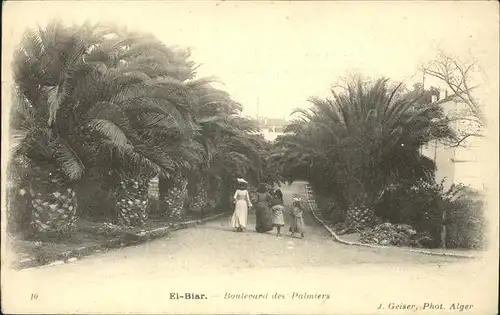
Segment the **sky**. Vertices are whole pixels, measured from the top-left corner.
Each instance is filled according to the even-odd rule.
[[[189,2],[123,1],[25,2],[15,1],[4,5],[3,15],[4,51],[7,63],[23,29],[37,22],[42,24],[56,16],[66,22],[99,21],[110,21],[125,25],[130,29],[152,32],[168,45],[177,45],[192,48],[192,60],[200,64],[199,76],[217,76],[224,84],[223,88],[244,106],[244,112],[252,117],[257,115],[278,118],[287,118],[294,108],[309,107],[307,99],[312,96],[326,97],[332,85],[342,77],[355,73],[375,78],[382,76],[411,85],[423,78],[418,71],[419,65],[434,58],[437,48],[466,59],[471,54],[484,70],[479,79],[486,94],[498,93],[498,5],[494,2],[342,2],[338,1],[308,2],[229,2],[205,1]],[[10,74],[2,70],[2,82]],[[426,84],[434,84],[429,79]]]

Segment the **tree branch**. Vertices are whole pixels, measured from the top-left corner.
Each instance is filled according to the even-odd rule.
[[[440,80],[445,83],[455,96],[467,105],[472,113],[472,115],[476,117],[482,126],[484,122],[484,118],[481,111],[480,106],[471,93],[471,90],[477,86],[471,88],[469,83],[470,79],[470,71],[476,67],[476,62],[466,63],[460,62],[457,58],[453,58],[441,51],[438,51],[436,59],[426,66],[422,66],[421,70],[425,74],[427,74]]]
[[[473,134],[469,134],[465,135],[456,142],[455,142],[452,144],[448,145],[448,147],[452,148],[461,147],[465,147],[462,143],[469,138],[474,137],[480,138],[484,138],[484,135],[475,133],[471,133]]]

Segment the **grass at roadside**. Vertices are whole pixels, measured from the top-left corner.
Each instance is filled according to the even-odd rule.
[[[176,220],[160,218],[150,218],[142,227],[132,227],[120,226],[105,222],[94,222],[82,219],[78,221],[76,230],[70,234],[63,237],[52,237],[36,238],[30,237],[23,239],[13,236],[10,237],[11,248],[16,257],[14,261],[14,268],[25,268],[31,266],[36,266],[43,265],[60,260],[64,261],[77,256],[87,255],[92,252],[105,251],[110,248],[120,247],[138,241],[138,233],[152,231],[161,228],[166,228],[175,224],[185,222],[202,219],[199,214],[187,214],[180,220]]]

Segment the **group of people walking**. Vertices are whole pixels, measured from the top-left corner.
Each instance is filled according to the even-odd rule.
[[[239,187],[234,194],[235,210],[232,219],[232,225],[238,232],[242,232],[246,228],[248,216],[248,209],[252,208],[255,202],[256,220],[255,228],[257,232],[262,233],[268,232],[276,228],[277,232],[276,236],[281,236],[281,229],[285,226],[284,217],[285,212],[291,215],[291,221],[289,231],[292,237],[296,233],[300,233],[304,238],[304,229],[303,210],[301,205],[300,198],[294,197],[291,212],[286,209],[283,202],[283,193],[278,189],[270,194],[266,184],[260,184],[257,191],[257,195],[255,200],[251,200],[250,195],[246,187],[247,182],[239,178]]]

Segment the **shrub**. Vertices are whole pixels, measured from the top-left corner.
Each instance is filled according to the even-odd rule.
[[[414,227],[420,232],[428,233],[434,240],[428,245],[439,248],[443,223],[446,227],[446,245],[450,248],[481,248],[484,244],[483,232],[484,224],[484,209],[480,194],[462,185],[452,185],[448,190],[444,186],[444,182],[438,183],[430,183],[421,181],[411,185],[403,185],[387,190],[377,205],[377,214],[389,222],[408,224]],[[443,221],[443,212],[446,212],[446,221]]]
[[[442,184],[433,184],[422,181],[411,185],[407,185],[393,186],[386,190],[376,207],[376,213],[383,219],[392,223],[400,223],[412,225],[419,231],[427,231],[438,238],[440,229],[442,212],[438,210],[442,209],[440,193],[444,190]]]
[[[446,221],[447,233],[446,243],[449,248],[472,248],[477,249],[484,248],[485,244],[484,232],[486,227],[484,213],[485,210],[483,196],[479,193],[471,189],[464,188],[451,203],[451,208]]]
[[[310,182],[314,192],[314,198],[318,207],[321,211],[321,214],[324,219],[332,223],[339,223],[344,221],[346,216],[347,204],[343,202],[342,203],[343,199],[338,195],[338,189],[334,189],[337,187],[329,187],[325,190],[323,185]]]

